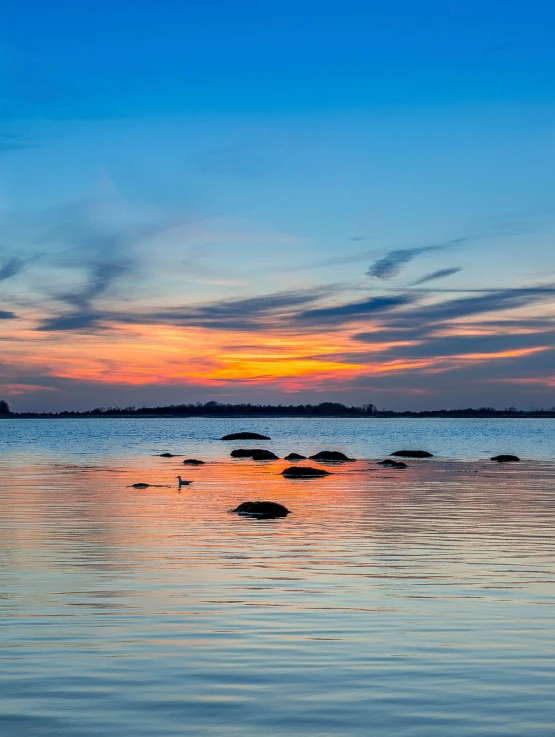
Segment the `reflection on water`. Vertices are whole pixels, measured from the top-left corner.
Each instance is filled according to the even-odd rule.
[[[204,466],[184,469],[180,459],[154,458],[151,441],[144,439],[117,460],[98,451],[87,435],[89,458],[29,445],[0,454],[0,538],[2,695],[0,732],[7,737],[36,736],[165,735],[406,735],[410,737],[552,735],[555,716],[553,689],[555,561],[555,465],[547,459],[508,466],[484,462],[410,461],[407,471],[393,471],[366,460],[331,468],[333,476],[310,481],[291,481],[278,475],[285,463],[228,459],[229,444],[215,454],[213,440],[186,447],[192,455],[213,459]],[[260,498],[276,500],[294,512],[286,518],[262,522],[226,513],[240,502]],[[180,473],[195,482],[178,492],[175,476]],[[139,490],[129,487],[138,481],[169,486]]]

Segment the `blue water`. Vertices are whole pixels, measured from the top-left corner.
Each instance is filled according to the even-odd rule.
[[[555,420],[184,420],[97,419],[0,421],[0,694],[0,734],[6,737],[205,736],[264,736],[553,737],[555,720],[555,541]],[[274,440],[258,444],[280,454],[338,448],[360,460],[334,468],[328,478],[302,482],[282,479],[283,461],[264,463],[229,459],[229,450],[244,445],[217,440],[223,433],[243,429],[267,432]],[[238,502],[258,498],[275,499],[293,511],[286,519],[260,522],[227,514]],[[438,456],[431,461],[410,461],[407,471],[389,471],[373,460],[401,447],[425,448]],[[154,455],[166,450],[206,459],[206,466],[184,469],[180,458],[162,459]],[[524,461],[506,466],[488,462],[490,454],[517,453]],[[194,483],[178,492],[175,475],[187,476]],[[130,487],[138,480],[154,485],[142,492]]]
[[[225,434],[247,429],[272,437],[272,442],[260,443],[282,456],[294,451],[310,454],[329,446],[360,458],[376,458],[406,447],[420,448],[442,457],[472,460],[489,458],[493,454],[510,453],[531,459],[555,459],[555,419],[370,419],[366,418],[270,419],[217,419],[189,418],[116,419],[0,420],[0,453],[8,453],[10,444],[17,451],[26,450],[54,457],[76,454],[117,458],[134,457],[142,453],[170,451],[175,452],[201,452],[210,457],[218,457],[225,450],[219,439]]]

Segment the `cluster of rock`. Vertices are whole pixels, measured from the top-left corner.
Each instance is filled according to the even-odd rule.
[[[251,458],[255,460],[277,460],[280,458],[272,452],[266,449],[257,448],[245,449],[242,448],[231,451],[230,456],[236,458]],[[322,451],[309,457],[313,461],[337,463],[355,460],[338,451]],[[306,460],[307,457],[296,453],[291,453],[283,459],[293,461]]]
[[[228,511],[242,516],[260,519],[273,519],[287,516],[291,512],[286,507],[278,503],[270,501],[248,501],[240,504],[236,508]],[[403,470],[408,467],[404,461],[395,461],[393,457],[421,459],[434,458],[433,454],[423,450],[408,450],[404,449],[391,453],[389,458],[376,462],[387,468]],[[300,479],[321,478],[331,474],[325,469],[308,466],[293,465],[284,469],[281,474],[284,478],[293,479]],[[230,452],[232,458],[247,458],[257,461],[279,460],[278,456],[271,451],[263,448],[239,448]],[[346,456],[343,452],[326,450],[317,453],[307,458],[322,463],[338,464],[357,460]],[[251,432],[238,432],[225,435],[220,439],[225,441],[240,440],[272,440],[269,436]],[[501,463],[521,461],[518,456],[506,454],[500,454],[489,459],[492,461]],[[296,452],[291,452],[283,459],[290,462],[305,461],[307,457]],[[183,465],[196,466],[204,465],[204,461],[194,458],[188,458],[183,461]],[[137,489],[146,489],[152,485],[145,483],[136,483],[131,486]],[[164,458],[173,458],[177,456],[169,452],[164,452],[159,455]],[[180,485],[190,483],[178,477]]]

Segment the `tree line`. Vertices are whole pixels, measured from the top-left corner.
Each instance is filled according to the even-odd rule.
[[[529,410],[518,410],[514,407],[498,410],[492,407],[471,408],[450,410],[398,411],[383,409],[378,410],[374,404],[369,403],[358,406],[348,406],[335,402],[324,402],[317,404],[281,405],[243,403],[239,404],[221,403],[214,401],[151,407],[101,407],[84,411],[65,411],[45,413],[37,412],[12,412],[7,402],[0,399],[0,416],[15,418],[50,417],[55,418],[90,417],[263,417],[414,417],[426,418],[439,417],[451,418],[496,417],[555,417],[555,407],[548,409],[533,408]]]

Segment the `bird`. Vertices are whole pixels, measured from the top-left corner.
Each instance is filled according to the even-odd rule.
[[[181,476],[177,476],[179,489],[182,486],[191,484],[192,482],[193,481],[181,479]]]

